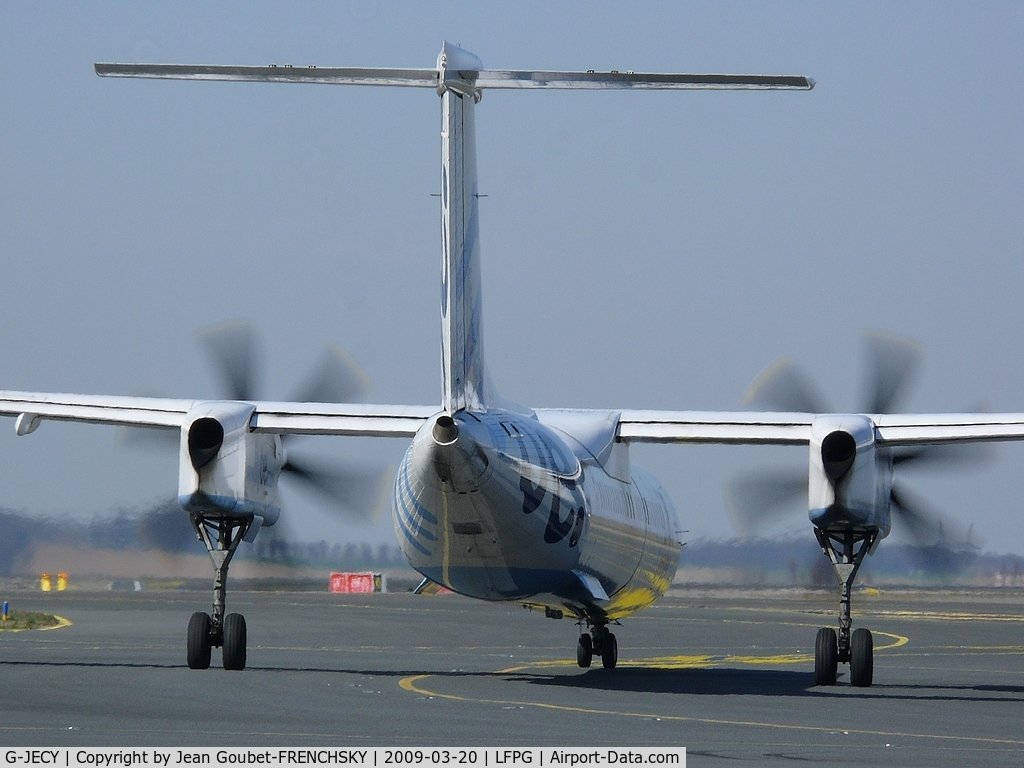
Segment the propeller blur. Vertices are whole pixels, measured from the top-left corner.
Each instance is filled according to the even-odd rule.
[[[840,588],[839,633],[827,629],[819,636],[816,675],[819,685],[834,682],[836,662],[851,662],[851,678],[856,685],[871,685],[870,639],[855,644],[850,613],[851,590],[863,561],[889,533],[891,515],[916,545],[924,566],[947,572],[956,558],[950,558],[952,542],[960,540],[962,530],[894,480],[894,468],[960,465],[990,457],[990,448],[973,443],[919,444],[909,447],[889,447],[878,442],[874,421],[882,414],[889,414],[905,396],[921,358],[917,343],[889,334],[869,333],[865,335],[868,362],[862,415],[829,414],[826,402],[810,379],[793,363],[785,360],[770,366],[753,382],[746,401],[777,409],[815,409],[807,469],[775,469],[734,479],[725,490],[735,521],[745,533],[778,517],[795,501],[806,498],[814,534],[834,568]]]

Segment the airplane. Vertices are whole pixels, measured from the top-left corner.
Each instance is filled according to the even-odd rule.
[[[179,499],[215,566],[213,613],[194,612],[187,629],[186,656],[189,668],[209,668],[212,647],[220,647],[225,669],[243,669],[246,661],[246,623],[240,613],[225,614],[227,568],[240,540],[250,540],[278,519],[277,484],[286,459],[281,436],[298,434],[412,438],[392,485],[392,515],[397,537],[408,563],[424,577],[421,592],[441,586],[476,599],[519,602],[556,619],[568,616],[578,621],[577,664],[586,669],[597,655],[606,669],[617,666],[618,644],[609,626],[655,602],[670,586],[680,558],[681,528],[670,498],[656,477],[631,464],[629,449],[634,442],[809,445],[811,521],[826,517],[837,532],[836,573],[848,572],[889,532],[890,448],[967,441],[1024,439],[1024,414],[840,414],[527,408],[500,397],[486,370],[481,317],[480,232],[475,143],[475,108],[486,89],[813,89],[813,80],[799,76],[487,70],[473,53],[444,42],[434,68],[406,69],[134,64],[95,64],[99,76],[435,88],[441,105],[441,402],[432,406],[171,399],[0,391],[0,415],[14,416],[17,435],[28,435],[49,419],[178,430],[179,440]],[[817,682],[831,685],[840,654],[860,654],[853,667],[871,667],[871,644],[849,647],[848,602],[837,633],[829,627],[815,654]]]

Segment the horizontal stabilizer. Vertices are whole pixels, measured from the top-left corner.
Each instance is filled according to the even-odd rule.
[[[814,81],[804,76],[778,76],[756,75],[609,72],[508,71],[497,70],[486,70],[478,73],[474,84],[479,88],[624,89],[789,89],[810,90],[814,85]]]
[[[329,68],[280,66],[185,65],[149,64],[95,63],[95,71],[98,76],[167,79],[233,81],[320,83],[325,84],[430,87],[436,88],[439,81],[438,71],[434,69],[354,68]]]
[[[801,76],[608,72],[570,72],[523,70],[470,70],[459,72],[459,77],[476,89],[498,88],[503,89],[543,88],[556,89],[784,89],[808,90],[814,87],[814,80]],[[440,72],[436,69],[357,68],[332,68],[276,66],[191,65],[95,63],[95,71],[99,76],[169,79],[235,81],[319,83],[324,84],[396,86],[437,88],[440,84]]]

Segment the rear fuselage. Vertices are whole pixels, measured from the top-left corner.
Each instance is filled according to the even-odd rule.
[[[430,418],[414,439],[397,474],[393,502],[394,522],[400,543],[410,564],[426,577],[463,595],[490,600],[507,600],[560,609],[576,616],[598,619],[616,619],[650,604],[666,591],[675,572],[680,552],[675,512],[659,482],[641,470],[633,469],[627,482],[609,475],[596,457],[574,439],[526,414],[490,410],[480,413],[465,411]]]

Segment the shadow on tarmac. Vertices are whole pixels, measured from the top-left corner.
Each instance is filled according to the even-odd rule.
[[[608,670],[601,668],[589,670],[583,674],[563,675],[519,673],[508,677],[511,681],[550,686],[641,693],[675,693],[697,695],[732,695],[791,696],[808,694],[814,686],[813,672],[757,669],[725,669],[719,668],[685,669],[641,668],[631,667]]]
[[[779,697],[796,696],[812,696],[833,699],[839,696],[846,698],[935,701],[1018,702],[1024,700],[1024,686],[1004,685],[887,685],[878,683],[868,688],[853,688],[841,677],[836,687],[815,687],[813,672],[762,669],[706,668],[693,669],[625,668],[607,670],[598,668],[574,675],[521,672],[505,676],[508,681],[544,686],[639,693],[659,693],[716,696],[738,695]],[[1000,696],[976,694],[1005,694]]]
[[[441,679],[476,678],[568,689],[712,696],[810,697],[928,701],[1024,702],[1024,685],[886,685],[879,682],[869,688],[852,688],[841,676],[839,685],[832,687],[815,686],[812,672],[764,669],[710,668],[671,669],[631,667],[608,670],[599,668],[580,673],[528,672],[522,671],[511,673],[480,671],[408,669],[383,669],[298,666],[265,666],[251,665],[241,674],[280,673],[353,675],[362,677],[397,678],[424,676]],[[0,660],[0,667],[28,667],[136,669],[180,669],[196,675],[213,673],[240,674],[221,670],[219,665],[213,663],[208,671],[188,671],[185,664],[134,663],[114,662]]]

